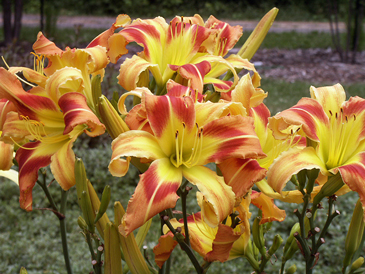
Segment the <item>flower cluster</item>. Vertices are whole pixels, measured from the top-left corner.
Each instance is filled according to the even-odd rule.
[[[72,147],[78,136],[84,133],[92,137],[108,132],[113,139],[109,170],[112,175],[123,177],[128,171],[130,162],[141,171],[139,182],[125,210],[117,211],[114,222],[96,217],[99,231],[110,249],[115,247],[110,237],[126,246],[126,240],[134,241],[133,230],[142,230],[152,217],[159,213],[164,224],[163,234],[154,250],[156,264],[161,268],[177,244],[195,250],[207,262],[230,260],[241,256],[247,258],[256,271],[260,270],[257,249],[267,262],[278,247],[274,244],[267,252],[262,233],[264,224],[285,220],[285,211],[275,207],[274,199],[292,203],[308,202],[321,196],[341,195],[352,190],[358,192],[364,208],[365,202],[365,114],[365,100],[356,96],[346,101],[344,89],[339,85],[310,89],[311,98],[304,98],[296,105],[272,117],[263,101],[269,95],[260,88],[260,77],[250,59],[275,17],[278,10],[273,9],[260,23],[254,36],[250,37],[238,54],[228,54],[243,34],[240,26],[233,27],[211,16],[205,23],[199,15],[191,17],[176,17],[168,23],[162,18],[132,20],[126,15],[120,15],[110,29],[99,35],[84,49],[59,48],[40,33],[33,46],[34,68],[12,67],[0,68],[0,94],[1,170],[9,170],[12,165],[14,148],[16,161],[19,168],[20,207],[32,211],[32,190],[38,178],[38,170],[49,165],[56,181],[65,191],[83,181],[85,187],[79,198],[81,207],[89,206],[82,193],[88,193],[93,209],[90,216],[103,208],[97,198],[92,197],[92,185],[80,177]],[[101,85],[108,62],[116,63],[128,52],[127,45],[133,42],[142,47],[142,51],[121,61],[118,82],[125,91],[114,107],[101,93]],[[185,200],[191,188],[188,184],[196,186],[196,198],[200,211],[188,216],[184,205],[182,214],[172,212],[178,199]],[[308,170],[308,180],[300,180],[296,189],[285,189],[288,182],[303,170]],[[250,203],[260,209],[260,217],[250,226]],[[93,230],[94,222],[85,217],[84,231]],[[125,105],[129,96],[134,96],[134,106],[129,111]],[[309,170],[320,170],[312,180]],[[139,258],[138,248],[128,256]],[[312,186],[305,188],[303,184],[312,182]],[[117,225],[117,235],[113,232]]]

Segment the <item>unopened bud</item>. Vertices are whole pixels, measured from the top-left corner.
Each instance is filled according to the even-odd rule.
[[[80,216],[79,216],[77,221],[79,226],[82,230],[87,230],[87,225],[84,219],[85,218],[83,218]]]
[[[354,271],[359,269],[364,263],[364,259],[363,257],[359,257],[358,259],[353,262],[350,269],[350,273],[354,272]]]
[[[292,274],[296,272],[297,268],[295,264],[292,265],[288,268],[286,269],[285,273],[288,274]]]
[[[328,181],[324,184],[318,194],[314,197],[313,202],[314,205],[316,205],[325,197],[331,196],[335,194],[344,184],[340,174],[341,173],[337,173],[336,175],[329,177]]]
[[[362,206],[360,199],[359,199],[356,204],[348,231],[346,238],[345,246],[345,250],[346,254],[343,263],[344,268],[346,268],[351,262],[353,256],[356,251],[359,247],[363,235],[364,229],[363,209]]]
[[[99,99],[98,109],[103,123],[105,126],[110,136],[114,139],[120,135],[122,133],[123,133],[130,130],[129,129],[127,125],[117,111],[110,102],[105,96],[101,96]]]
[[[274,238],[273,243],[268,252],[268,253],[271,257],[278,249],[281,245],[283,241],[283,240],[279,234],[276,234]]]

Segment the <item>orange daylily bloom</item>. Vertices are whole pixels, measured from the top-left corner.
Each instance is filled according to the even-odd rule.
[[[212,162],[219,163],[231,157],[237,158],[262,157],[261,149],[255,135],[251,118],[239,116],[223,116],[224,107],[218,104],[195,104],[193,99],[189,96],[182,97],[170,96],[157,96],[146,93],[142,99],[151,131],[133,130],[122,134],[112,142],[113,155],[109,168],[112,174],[116,176],[124,176],[128,163],[120,157],[133,156],[146,159],[152,162],[148,170],[143,174],[132,198],[129,203],[123,222],[125,234],[128,234],[156,214],[168,208],[173,208],[178,198],[176,192],[180,185],[183,177],[193,184],[197,186],[202,195],[202,213],[206,222],[213,227],[219,224],[233,208],[235,201],[235,196],[230,187],[225,184],[223,178],[203,165]],[[211,105],[222,109],[212,116]]]
[[[65,191],[75,184],[74,173],[74,164],[75,156],[71,148],[73,143],[79,135],[83,132],[91,136],[96,136],[104,133],[104,127],[90,110],[83,95],[75,92],[69,92],[62,95],[56,103],[48,97],[32,94],[32,89],[28,92],[24,91],[20,82],[15,75],[0,67],[0,96],[9,100],[15,105],[17,112],[9,112],[3,127],[2,135],[2,139],[16,142],[17,138],[22,140],[26,139],[31,140],[18,148],[15,158],[19,165],[20,204],[23,209],[32,210],[32,189],[36,182],[38,177],[38,170],[51,164],[51,170],[57,181]]]
[[[212,228],[205,223],[200,212],[187,217],[190,240],[191,247],[203,257],[207,262],[218,261],[223,262],[244,256],[250,237],[250,227],[249,220],[251,216],[249,209],[250,202],[251,203],[262,210],[263,217],[260,224],[275,221],[283,221],[285,218],[285,211],[276,207],[272,199],[262,193],[254,192],[250,192],[233,211],[238,211],[241,222],[234,228],[231,227],[231,218],[227,217],[225,225],[220,223],[218,227]],[[161,236],[159,240],[159,244],[154,248],[155,258],[156,264],[161,268],[170,255],[177,243],[169,229],[165,225],[164,230],[165,235]],[[184,223],[182,218],[178,222],[175,218],[170,221],[174,228],[180,227],[182,235],[185,235]]]
[[[17,67],[10,67],[8,70],[14,74],[22,70],[24,76],[29,82],[38,85],[34,86],[31,93],[49,97],[57,103],[59,98],[64,94],[68,92],[78,92],[84,95],[87,101],[88,106],[95,112],[96,107],[93,99],[91,83],[91,78],[99,74],[103,79],[104,73],[104,69],[109,62],[106,53],[106,49],[101,46],[97,46],[84,49],[72,49],[67,47],[65,50],[62,50],[49,40],[40,32],[37,37],[37,41],[32,45],[35,52],[35,66],[34,70],[29,68]],[[49,64],[44,68],[44,64],[47,58]]]
[[[339,190],[340,194],[352,190],[358,192],[363,205],[365,204],[364,180],[365,176],[365,155],[364,126],[365,116],[364,112],[365,106],[365,100],[359,97],[351,97],[347,102],[345,92],[342,86],[338,85],[310,89],[311,98],[303,98],[294,106],[270,118],[269,126],[272,130],[275,137],[279,139],[286,139],[292,131],[297,131],[308,139],[307,147],[303,149],[292,148],[281,155],[275,160],[268,173],[268,183],[274,190],[283,195],[283,189],[292,175],[304,169],[320,169],[320,177],[329,177],[339,173],[345,185]]]
[[[142,46],[144,51],[125,60],[120,69],[119,84],[128,91],[142,86],[147,87],[149,82],[149,72],[151,72],[156,82],[159,93],[163,93],[167,81],[172,78],[178,67],[188,64],[197,64],[207,60],[211,65],[211,70],[204,76],[204,83],[213,83],[218,91],[228,91],[239,81],[235,68],[252,70],[256,74],[253,64],[237,55],[232,55],[225,59],[223,57],[234,45],[243,33],[240,26],[232,27],[225,23],[218,20],[211,16],[205,24],[199,14],[192,17],[175,17],[169,24],[161,17],[144,20],[138,19],[129,24],[129,17],[121,14],[111,28],[100,35],[91,42],[89,46],[101,45],[107,48],[110,60],[114,63],[127,52],[126,45],[130,42],[135,42]],[[233,83],[229,81],[223,81],[217,78],[229,70],[232,72],[234,77]],[[117,27],[125,27],[117,33],[113,33]]]

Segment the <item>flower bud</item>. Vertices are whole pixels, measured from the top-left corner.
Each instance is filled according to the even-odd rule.
[[[124,132],[129,131],[129,129],[127,125],[117,111],[110,102],[105,96],[101,96],[99,99],[98,109],[100,114],[101,119],[107,130],[110,136],[114,139]]]
[[[364,259],[363,257],[359,257],[358,259],[353,262],[351,266],[349,274],[350,273],[352,273],[360,268],[364,263]]]
[[[103,216],[107,209],[110,201],[111,195],[110,185],[106,185],[103,191],[101,202],[98,212],[95,218],[94,223],[98,223],[96,222]]]
[[[296,272],[297,268],[295,264],[292,265],[288,268],[286,269],[285,273],[288,274],[292,274]]]
[[[334,194],[344,185],[343,181],[339,172],[337,174],[328,178],[328,180],[322,187],[318,194],[314,197],[313,202],[314,206],[315,205],[319,204],[324,197],[332,196]]]
[[[107,223],[106,228],[104,234],[104,257],[105,261],[104,262],[104,268],[105,274],[120,273],[124,273],[122,272],[121,253],[119,239],[119,233],[116,226],[112,223],[111,222]]]
[[[277,8],[273,8],[262,18],[254,30],[241,48],[238,53],[238,55],[245,59],[246,59],[250,60],[256,52],[260,46],[274,21],[279,10]]]
[[[87,230],[87,224],[82,216],[79,216],[77,221],[79,226],[82,230]]]
[[[21,267],[20,274],[28,274],[27,270],[23,267]]]
[[[133,233],[130,233],[127,237],[123,236],[120,232],[122,230],[121,226],[123,216],[126,212],[120,202],[114,202],[114,215],[115,225],[119,227],[119,233],[118,233],[120,245],[121,245],[124,257],[125,260],[132,274],[140,274],[138,273],[145,274],[143,273],[149,274],[150,272],[148,267],[138,246]]]
[[[351,262],[353,256],[359,247],[363,235],[364,229],[363,210],[362,205],[360,199],[359,199],[356,204],[348,231],[346,238],[345,245],[345,250],[346,254],[343,263],[343,267],[346,268]]]
[[[272,256],[278,249],[281,245],[283,241],[283,240],[279,234],[276,234],[274,238],[273,243],[268,252],[269,256]]]
[[[83,213],[83,216],[86,223],[88,227],[89,231],[94,232],[95,230],[94,221],[94,217],[95,213],[94,213],[90,199],[87,183],[87,180],[85,168],[83,163],[81,159],[77,158],[75,161],[75,173],[76,187],[79,205],[80,206]]]

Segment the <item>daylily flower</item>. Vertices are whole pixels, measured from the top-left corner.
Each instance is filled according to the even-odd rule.
[[[249,221],[251,214],[248,207],[251,203],[262,210],[263,217],[260,224],[275,221],[283,221],[285,218],[285,211],[276,207],[272,199],[262,193],[250,192],[234,210],[238,212],[241,222],[234,228],[231,227],[232,222],[231,217],[227,217],[225,225],[221,223],[218,227],[212,228],[205,223],[200,212],[187,217],[191,247],[201,255],[207,262],[218,261],[223,262],[245,256],[246,248],[250,238],[250,226]],[[177,243],[173,235],[165,225],[164,228],[164,235],[160,237],[158,245],[154,249],[156,264],[161,268],[163,263],[167,260]],[[182,235],[185,235],[184,223],[182,218],[178,222],[175,218],[170,221],[174,228],[180,227]]]
[[[205,27],[202,19],[198,14],[193,17],[175,17],[169,24],[161,17],[145,20],[138,19],[129,24],[129,17],[121,14],[111,28],[100,35],[91,42],[90,46],[101,45],[107,48],[110,60],[114,63],[127,52],[126,45],[130,42],[135,42],[144,47],[144,51],[125,60],[120,69],[119,84],[127,90],[133,90],[137,87],[147,87],[149,83],[149,72],[151,72],[157,85],[157,90],[159,94],[165,93],[165,83],[172,78],[179,67],[188,64],[197,64],[207,60],[211,65],[211,69],[207,73],[205,83],[213,83],[217,90],[224,91],[231,89],[232,82],[219,80],[218,77],[224,74],[227,70],[231,71],[234,77],[233,86],[237,83],[238,79],[235,68],[256,71],[251,63],[237,55],[231,55],[226,59],[222,58],[234,45],[242,34],[242,28],[238,26],[232,27],[212,17],[207,22]],[[125,27],[117,33],[113,33],[117,27]]]
[[[365,202],[364,181],[365,168],[364,123],[365,100],[359,97],[351,97],[347,102],[345,92],[342,86],[338,84],[333,86],[317,88],[310,87],[311,98],[303,98],[294,106],[270,118],[269,126],[272,130],[275,137],[279,139],[285,139],[293,132],[299,130],[299,133],[307,138],[307,147],[303,149],[293,148],[280,155],[275,161],[268,172],[268,183],[274,190],[283,195],[283,189],[292,175],[304,169],[320,169],[321,175],[330,177],[339,173],[345,184],[339,192],[343,193],[350,190],[357,191],[364,206]]]
[[[183,177],[193,184],[197,186],[203,197],[202,212],[205,221],[212,227],[217,226],[233,209],[235,196],[230,187],[225,184],[222,177],[203,165],[212,162],[219,163],[228,158],[243,158],[263,156],[256,136],[255,136],[251,118],[239,116],[225,116],[213,119],[212,111],[206,111],[205,106],[209,108],[211,104],[200,104],[196,106],[190,96],[181,97],[169,96],[157,96],[146,93],[144,97],[144,106],[146,114],[152,133],[140,130],[131,130],[120,135],[112,144],[113,154],[109,169],[114,176],[124,176],[126,172],[128,163],[120,157],[134,156],[151,162],[149,169],[140,177],[140,181],[128,206],[127,211],[122,223],[126,235],[158,213],[168,208],[173,208],[178,198],[176,192],[180,185]]]
[[[32,93],[44,96],[50,97],[53,101],[57,103],[60,97],[67,92],[79,92],[85,96],[89,107],[95,112],[96,106],[93,97],[91,83],[91,78],[99,74],[103,79],[104,73],[104,69],[109,62],[106,53],[106,49],[101,46],[97,46],[84,49],[71,49],[67,47],[65,50],[62,50],[49,40],[40,32],[37,37],[37,41],[32,45],[35,52],[35,64],[34,69],[19,67],[10,67],[8,71],[15,73],[22,71],[24,76],[33,87]],[[44,67],[45,59],[48,59],[48,66]],[[32,85],[31,83],[38,85],[36,86]]]
[[[90,110],[87,105],[85,97],[81,93],[73,92],[69,92],[62,95],[56,103],[48,97],[32,94],[32,89],[28,92],[24,91],[20,82],[15,75],[0,67],[0,96],[9,100],[15,105],[17,112],[9,112],[3,127],[2,138],[16,142],[17,139],[27,139],[32,141],[20,146],[16,153],[16,159],[19,165],[20,204],[23,209],[32,210],[32,189],[36,182],[38,177],[38,170],[51,164],[51,170],[55,178],[65,191],[75,184],[74,175],[74,164],[75,156],[71,148],[73,143],[80,134],[84,132],[90,136],[96,136],[104,133],[104,127]]]

